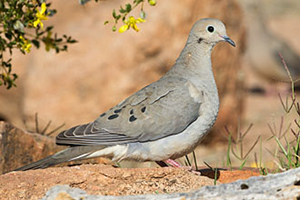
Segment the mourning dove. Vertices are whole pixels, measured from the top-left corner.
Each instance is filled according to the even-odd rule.
[[[278,54],[280,52],[283,56],[286,62],[292,77],[295,80],[300,77],[300,57],[286,42],[279,38],[274,35],[268,30],[265,17],[262,11],[260,5],[254,2],[247,3],[245,10],[249,29],[248,30],[248,34],[246,55],[246,59],[257,74],[266,79],[270,81],[283,81],[285,82],[290,80],[282,62]]]
[[[69,145],[70,147],[55,154],[33,163],[15,170],[24,170],[44,168],[64,162],[97,157],[106,157],[110,158],[114,161],[128,160],[145,161],[162,161],[179,158],[193,151],[195,148],[207,134],[213,125],[218,115],[219,101],[217,89],[212,70],[211,57],[211,52],[213,48],[218,42],[225,41],[235,46],[235,43],[227,36],[224,24],[220,20],[204,18],[196,22],[192,28],[185,46],[172,68],[159,80],[145,87],[122,102],[101,115],[93,122],[73,127],[60,133],[56,138],[57,145]]]

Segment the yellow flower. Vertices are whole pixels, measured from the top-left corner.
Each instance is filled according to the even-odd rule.
[[[22,44],[21,49],[26,52],[29,53],[32,46],[31,43],[22,36],[18,37],[22,40]]]
[[[46,14],[45,14],[47,7],[46,8],[46,3],[42,3],[41,8],[41,10],[38,10],[37,8],[36,18],[37,18],[34,22],[33,24],[35,28],[36,27],[39,25],[40,25],[43,30],[43,25],[42,20],[48,20],[48,18]]]
[[[125,26],[124,24],[121,28],[120,26],[119,32],[122,33],[129,29],[131,27],[136,31],[138,32],[140,29],[139,30],[136,24],[139,23],[145,22],[145,20],[141,18],[137,18],[136,20],[133,16],[130,16],[128,20],[125,20]]]

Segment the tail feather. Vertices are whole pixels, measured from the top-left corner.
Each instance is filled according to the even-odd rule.
[[[24,171],[34,169],[42,169],[59,164],[70,161],[76,160],[80,160],[84,159],[89,155],[94,152],[100,150],[104,148],[103,146],[77,146],[73,147],[70,147],[57,153],[32,163],[21,167],[14,170],[12,171]]]

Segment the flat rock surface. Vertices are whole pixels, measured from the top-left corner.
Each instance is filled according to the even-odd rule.
[[[150,194],[166,194],[182,192],[187,192],[195,190],[207,185],[214,185],[214,180],[204,176],[199,176],[192,173],[186,169],[170,168],[139,168],[135,169],[115,168],[111,166],[101,165],[84,165],[69,167],[61,167],[36,170],[32,170],[21,172],[13,172],[0,176],[0,194],[8,199],[41,199],[51,187],[57,185],[67,185],[74,188],[79,188],[85,190],[88,194],[95,195],[127,195]]]
[[[197,190],[204,186],[214,186],[214,172],[208,169],[200,169],[202,175],[200,176],[189,171],[187,167],[179,168],[166,167],[164,168],[137,168],[133,169],[127,168],[116,168],[112,166],[100,164],[95,165],[91,164],[84,164],[82,165],[67,167],[58,167],[20,172],[11,172],[0,176],[0,199],[4,196],[9,199],[41,199],[51,187],[58,185],[66,185],[71,188],[78,188],[83,190],[90,195],[111,195],[115,196],[136,195],[161,194],[187,193]],[[246,179],[252,176],[257,176],[260,174],[252,170],[240,171],[225,171],[224,169],[218,171],[216,184],[231,182],[240,179]]]
[[[139,199],[152,200],[160,199],[161,200],[167,199],[178,200],[202,200],[206,199],[215,200],[232,200],[249,199],[254,200],[280,199],[284,200],[289,199],[299,199],[300,195],[300,170],[299,168],[286,171],[286,172],[265,176],[253,177],[246,180],[240,180],[230,183],[213,186],[206,186],[194,191],[184,193],[166,194],[160,194],[121,196],[101,196],[89,195],[83,190],[76,188],[71,188],[68,186],[55,186],[50,189],[43,198],[43,200],[50,200],[54,199],[58,200],[67,199],[82,200],[80,199],[91,200],[123,200],[135,200]]]

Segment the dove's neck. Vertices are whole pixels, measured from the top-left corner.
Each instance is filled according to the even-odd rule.
[[[217,105],[214,106],[218,107],[219,100],[218,93],[213,73],[212,69],[211,56],[211,52],[214,45],[202,42],[203,43],[193,42],[188,42],[183,50],[180,55],[175,64],[172,68],[167,74],[167,76],[175,76],[186,79],[196,87],[198,91],[202,91],[207,94],[207,97]]]
[[[198,43],[199,42],[187,42],[186,46],[185,47],[180,54],[177,60],[176,61],[176,65],[178,64],[184,66],[185,70],[192,71],[198,73],[202,71],[206,71],[206,69],[211,71],[211,53],[213,46],[213,45],[202,42]]]
[[[174,76],[180,76],[188,80],[192,80],[197,87],[200,84],[210,84],[214,88],[216,88],[213,74],[212,69],[211,57],[211,53],[213,45],[205,43],[192,42],[188,42],[185,47],[182,51],[180,55],[175,64],[169,72],[169,75]]]

